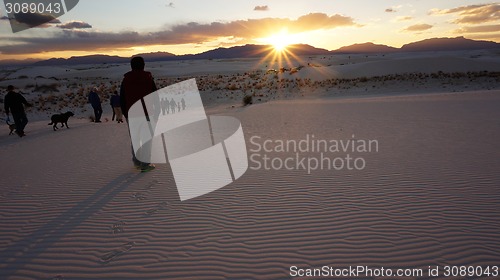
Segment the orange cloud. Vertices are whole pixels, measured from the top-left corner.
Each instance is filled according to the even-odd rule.
[[[463,27],[459,29],[456,30],[455,33],[480,33],[499,32],[500,30],[500,24],[495,24],[497,25],[489,25],[475,26],[471,26]]]
[[[433,27],[433,25],[425,24],[414,24],[416,25],[412,25],[407,27],[402,31],[414,32],[418,32],[427,30]]]
[[[85,31],[80,29],[63,29],[53,37],[11,37],[7,40],[11,44],[0,45],[0,51],[4,54],[26,54],[56,51],[79,51],[117,49],[123,49],[138,46],[190,44],[198,44],[214,42],[220,38],[227,37],[237,40],[250,40],[269,36],[285,28],[291,34],[324,29],[331,29],[344,26],[358,26],[352,17],[336,14],[331,16],[323,13],[311,13],[295,19],[283,18],[271,18],[240,20],[228,22],[214,22],[205,24],[194,22],[174,26],[169,29],[155,32],[141,33],[132,31],[119,33],[111,32],[102,32],[94,30]]]
[[[465,6],[461,6],[456,8],[443,10],[435,9],[431,10],[429,14],[457,14],[458,18],[453,22],[459,24],[480,24],[482,23],[500,20],[500,4],[494,3],[492,4],[471,5]]]
[[[311,13],[300,17],[295,21],[291,21],[291,30],[297,30],[297,32],[310,31],[308,30],[330,29],[342,26],[346,26],[355,25],[353,18],[337,14],[332,16],[329,16],[323,13]]]
[[[500,34],[496,33],[488,33],[484,34],[470,34],[466,36],[471,39],[486,40],[491,40],[496,42],[500,42]]]
[[[409,16],[399,16],[401,17],[397,17],[397,21],[408,21],[413,19],[413,17]]]

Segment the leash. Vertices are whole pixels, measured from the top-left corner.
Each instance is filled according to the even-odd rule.
[[[4,121],[7,125],[11,125],[10,120],[9,120],[5,118],[0,118],[0,120]]]

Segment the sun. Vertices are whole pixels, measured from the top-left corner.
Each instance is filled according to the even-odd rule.
[[[287,49],[285,48],[290,44],[286,43],[277,41],[278,42],[276,42],[272,44],[275,50],[276,51],[281,52]]]
[[[291,37],[286,30],[282,30],[281,32],[273,35],[264,39],[263,41],[273,46],[274,50],[277,52],[281,52],[286,51],[287,47],[293,43],[292,35]]]
[[[295,66],[304,64],[295,53],[299,46],[303,40],[303,34],[299,33],[288,33],[287,29],[285,27],[279,31],[274,29],[275,33],[268,32],[271,36],[258,39],[259,42],[266,44],[270,48],[266,48],[262,51],[266,53],[259,62],[261,63],[266,63],[266,67],[270,69],[283,69],[292,68]]]

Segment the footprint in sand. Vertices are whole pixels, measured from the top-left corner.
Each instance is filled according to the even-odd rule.
[[[111,232],[114,234],[116,234],[124,232],[124,230],[125,222],[121,221],[120,221],[116,223],[111,226]]]
[[[146,215],[151,215],[165,208],[166,208],[167,204],[167,202],[163,202],[159,203],[154,207],[146,211]]]
[[[102,262],[107,263],[114,259],[115,258],[129,251],[135,244],[135,242],[131,242],[133,241],[126,243],[123,245],[103,255],[100,259]]]
[[[146,199],[146,194],[142,192],[138,192],[132,195],[132,196],[136,201],[140,201]]]
[[[153,188],[158,182],[157,180],[154,180],[150,183],[143,189],[148,190],[149,190]]]
[[[152,189],[158,182],[157,180],[154,180],[146,186],[140,191],[137,192],[132,195],[132,199],[133,198],[137,201],[145,200],[147,196],[148,191]]]

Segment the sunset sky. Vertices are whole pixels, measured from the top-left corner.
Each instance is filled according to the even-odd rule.
[[[0,60],[9,59],[68,57],[76,55],[101,54],[129,56],[135,53],[165,51],[176,54],[199,53],[210,49],[250,43],[263,44],[279,43],[283,44],[302,43],[331,50],[347,45],[368,42],[399,47],[407,43],[429,38],[463,36],[467,38],[500,42],[500,3],[471,0],[444,1],[428,0],[406,1],[354,1],[312,0],[305,1],[275,0],[215,0],[205,1],[183,0],[151,0],[135,1],[113,0],[80,0],[78,5],[54,23],[16,33],[12,32],[4,5],[0,3]]]

